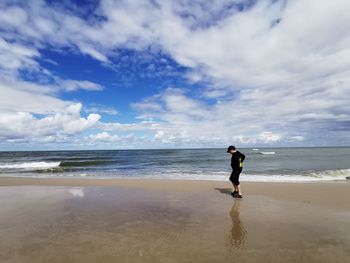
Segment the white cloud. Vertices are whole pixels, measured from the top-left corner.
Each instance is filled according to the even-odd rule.
[[[141,131],[149,129],[153,129],[159,124],[155,124],[144,121],[145,122],[133,123],[128,123],[108,122],[102,122],[99,124],[99,128],[102,130],[107,131]]]
[[[44,114],[48,113],[59,112],[63,110],[70,103],[67,101],[63,101],[51,95],[52,93],[56,93],[54,87],[41,85],[36,84],[23,81],[6,78],[0,78],[0,110],[5,111],[28,112],[39,114]]]
[[[94,126],[100,120],[100,115],[96,114],[89,114],[86,118],[80,117],[81,104],[71,104],[62,111],[57,113],[51,114],[45,117],[37,117],[27,112],[5,111],[0,115],[0,137],[2,137],[6,140],[9,139],[26,138],[35,140],[41,137],[45,137],[44,140],[50,141],[56,136],[75,134],[83,131]]]
[[[280,140],[281,140],[282,136],[279,134],[274,133],[272,132],[266,131],[259,134],[259,139],[263,142],[265,143],[276,142]]]
[[[341,139],[343,133],[332,128],[340,125],[346,130],[350,121],[349,90],[350,80],[350,16],[346,13],[350,8],[350,2],[345,0],[322,1],[274,1],[262,0],[240,12],[233,6],[238,3],[244,6],[244,1],[189,1],[168,1],[154,2],[116,1],[104,0],[96,12],[105,17],[97,22],[87,21],[40,1],[30,1],[19,8],[3,3],[0,18],[0,26],[7,32],[0,40],[0,68],[7,71],[27,67],[37,68],[35,58],[39,56],[38,47],[43,46],[67,47],[88,55],[106,64],[112,63],[109,59],[117,48],[128,48],[140,50],[151,45],[159,47],[180,64],[189,67],[192,71],[186,74],[191,82],[204,80],[211,85],[203,89],[202,96],[195,97],[188,92],[172,88],[134,104],[134,109],[140,111],[140,120],[153,120],[152,126],[141,123],[98,123],[102,130],[140,130],[151,131],[165,142],[173,142],[193,140],[199,143],[214,141],[224,143],[234,140],[244,143],[277,143],[285,141],[306,141],[312,137]],[[1,83],[0,88],[6,99],[0,99],[0,106],[7,110],[14,108],[15,98],[25,102],[18,108],[25,113],[15,118],[31,119],[26,113],[48,113],[52,104],[63,111],[69,102],[57,99],[51,91],[39,92],[38,87],[34,87],[39,103],[35,102],[29,91],[19,88],[13,90]],[[67,80],[65,90],[102,90],[101,85]],[[73,122],[64,129],[74,132],[79,125],[87,128],[99,118],[93,115],[81,121]],[[27,47],[23,42],[30,42],[33,46]],[[205,99],[213,99],[209,105]],[[324,131],[328,129],[332,136]],[[49,90],[53,87],[44,87]]]
[[[81,117],[82,104],[60,99],[57,96],[57,87],[53,85],[41,85],[19,80],[8,78],[0,78],[0,136],[4,140],[10,140],[22,138],[26,140],[40,140],[43,142],[52,142],[55,138],[57,142],[62,140],[62,134],[74,134],[79,133],[96,125],[100,121],[101,115],[94,113],[89,114],[86,118]]]
[[[25,39],[26,35],[37,36],[41,29],[45,33],[48,31],[44,28],[45,21],[39,16],[35,23],[42,28],[35,33],[31,31],[27,28],[27,24],[23,25],[17,22],[23,20],[27,22],[32,19],[22,8],[8,7],[8,13],[1,12],[0,19],[2,26],[6,25],[12,27],[23,26],[24,34],[13,39],[7,34],[0,35],[0,134],[1,142],[15,143],[36,142],[46,143],[59,142],[64,142],[70,139],[72,136],[92,127],[100,121],[100,114],[88,114],[87,118],[80,115],[82,104],[65,100],[59,99],[59,93],[63,91],[86,90],[101,90],[104,88],[100,85],[89,81],[66,80],[58,77],[42,67],[35,60],[41,56],[37,46],[30,43],[30,39]],[[38,74],[39,78],[38,84],[21,79],[21,70],[25,70],[28,72]],[[52,83],[48,84],[48,79],[52,79]],[[7,14],[17,15],[17,17],[10,16]],[[46,28],[51,24],[47,23]]]
[[[130,133],[131,134],[121,135],[113,134],[106,132],[101,132],[96,134],[92,134],[82,139],[82,142],[84,146],[101,147],[106,147],[106,146],[113,149],[124,148],[134,148],[137,144],[140,148],[140,145],[149,145],[146,140],[140,137],[136,137],[134,134]]]
[[[11,26],[16,28],[21,26],[27,22],[28,16],[25,10],[17,6],[11,6],[0,12],[0,20],[3,25]]]
[[[154,137],[157,139],[163,138],[165,134],[165,132],[161,130],[157,131],[157,132]]]
[[[305,138],[303,136],[299,135],[294,135],[296,136],[290,136],[289,139],[293,141],[303,141]]]
[[[189,98],[182,98],[172,95],[168,100],[164,94],[161,102],[155,100],[137,104],[138,109],[143,109],[141,117],[153,117],[162,119],[178,138],[184,129],[193,140],[203,135],[209,138],[217,133],[224,138],[236,139],[246,143],[273,143],[292,138],[289,134],[308,131],[310,140],[312,136],[322,138],[330,127],[337,126],[340,121],[350,120],[350,109],[347,102],[350,97],[349,81],[350,45],[349,17],[345,14],[349,3],[345,1],[329,2],[325,1],[317,2],[293,1],[285,6],[278,4],[271,5],[269,1],[261,1],[249,11],[227,17],[214,26],[193,31],[182,23],[171,24],[173,30],[162,31],[161,43],[174,57],[179,62],[193,68],[195,72],[191,76],[192,81],[210,77],[214,84],[203,93],[210,98],[216,98],[220,100],[206,111],[198,98],[190,103],[197,109],[198,117],[192,118],[193,109],[187,106]],[[282,134],[272,136],[262,133],[265,129],[272,129]],[[175,102],[174,107],[164,106],[169,99]],[[323,120],[322,128],[316,126],[315,122]],[[237,92],[235,96],[224,98],[233,91]],[[301,137],[293,137],[297,141],[301,141]],[[281,22],[272,26],[276,19]],[[178,124],[177,128],[171,125]],[[340,20],[334,19],[341,16]]]
[[[47,117],[49,121],[53,121],[55,122],[62,123],[64,133],[76,133],[92,127],[100,120],[101,116],[98,114],[89,114],[86,118],[82,118],[80,117],[80,113],[82,106],[79,102],[78,104],[74,104],[69,106],[67,109],[67,114],[58,114],[56,115],[52,118]]]
[[[38,67],[37,62],[33,59],[39,55],[39,53],[36,49],[27,47],[23,45],[15,43],[8,43],[7,41],[0,37],[0,69],[9,70],[16,70],[20,68],[34,67],[34,68]]]
[[[94,141],[111,142],[121,141],[120,140],[122,139],[117,135],[112,135],[106,132],[101,132],[101,133],[90,135],[89,138],[90,139]]]
[[[84,107],[84,111],[88,113],[101,113],[109,115],[117,115],[118,113],[118,112],[115,108],[102,105],[94,103]]]
[[[105,55],[98,51],[93,48],[86,46],[81,44],[80,46],[79,44],[80,51],[85,54],[89,55],[94,58],[98,60],[106,63],[108,62],[108,58]]]
[[[63,89],[67,91],[85,90],[94,91],[99,91],[103,90],[103,87],[100,85],[96,83],[90,81],[82,80],[84,81],[71,80],[63,79],[59,79],[58,81],[58,85]]]

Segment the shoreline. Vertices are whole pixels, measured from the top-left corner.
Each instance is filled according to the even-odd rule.
[[[183,178],[170,178],[148,177],[119,177],[87,176],[48,176],[14,175],[10,175],[4,174],[0,176],[0,186],[2,186],[3,181],[7,181],[13,183],[25,183],[30,181],[49,180],[53,182],[57,179],[58,180],[76,180],[80,182],[80,180],[103,181],[136,181],[165,181],[169,182],[173,181],[178,182],[207,182],[230,183],[227,175],[227,180],[215,179],[204,179],[192,178],[190,177],[185,179]],[[332,183],[343,184],[350,183],[350,176],[343,179],[323,180],[285,180],[287,181],[273,180],[270,181],[266,180],[256,181],[252,180],[246,181],[244,179],[239,181],[242,184],[256,184],[254,183],[263,184],[325,184]],[[23,179],[22,181],[19,179]]]
[[[232,187],[230,181],[192,180],[170,179],[157,179],[103,178],[57,178],[13,177],[5,177],[0,177],[0,187],[33,186],[59,186],[82,187],[94,187],[98,186],[113,187],[134,188],[155,191],[182,192],[196,193],[218,191],[229,194]],[[350,211],[350,184],[346,181],[324,181],[322,182],[249,182],[241,182],[244,198],[257,197],[266,197],[274,199],[295,202],[300,202],[306,204],[320,206],[326,208]]]

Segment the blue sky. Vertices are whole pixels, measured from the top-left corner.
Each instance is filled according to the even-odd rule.
[[[111,0],[91,1],[51,1],[35,0],[31,1],[0,1],[0,150],[166,148],[221,147],[232,144],[244,147],[350,145],[350,103],[350,38],[349,19],[346,12],[350,7],[347,0],[323,1],[250,0],[192,1],[187,0],[173,1],[115,1]]]

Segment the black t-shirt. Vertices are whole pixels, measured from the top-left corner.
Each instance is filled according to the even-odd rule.
[[[245,155],[238,151],[236,151],[236,152],[232,154],[231,161],[231,165],[232,169],[236,169],[241,168],[243,167],[242,162],[244,161],[245,157]]]

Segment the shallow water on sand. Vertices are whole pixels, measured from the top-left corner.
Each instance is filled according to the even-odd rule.
[[[247,196],[242,200],[232,199],[228,194],[228,189],[215,189],[209,192],[171,192],[134,189],[119,187],[63,187],[17,186],[15,187],[1,187],[0,196],[0,262],[162,262],[219,262],[236,260],[240,262],[346,262],[350,255],[350,212],[341,212],[313,206],[306,203],[286,202],[258,196]]]

